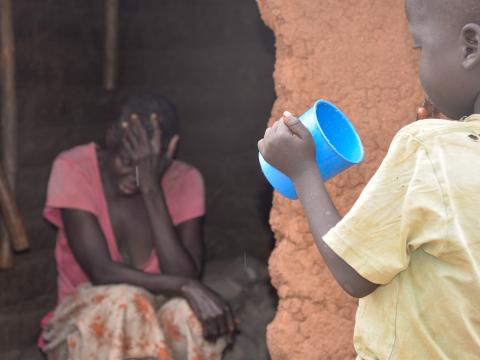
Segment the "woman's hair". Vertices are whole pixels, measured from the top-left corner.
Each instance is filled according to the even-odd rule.
[[[163,96],[147,95],[133,96],[129,98],[122,108],[118,119],[114,121],[112,127],[107,136],[107,147],[115,147],[121,142],[122,136],[121,123],[128,120],[132,114],[136,114],[139,118],[146,131],[149,138],[152,136],[153,130],[150,120],[151,114],[156,113],[160,120],[160,127],[162,131],[162,141],[168,141],[179,132],[179,124],[177,111],[175,106],[170,100]]]

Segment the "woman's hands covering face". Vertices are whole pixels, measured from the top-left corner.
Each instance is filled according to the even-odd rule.
[[[160,187],[160,178],[171,163],[175,152],[179,137],[176,135],[172,137],[166,147],[162,147],[162,133],[157,115],[152,113],[149,120],[153,130],[150,140],[145,128],[136,114],[132,114],[129,122],[126,121],[122,123],[124,134],[122,141],[124,147],[131,160],[132,165],[136,173],[137,185],[142,193],[146,194],[153,191],[157,191]]]

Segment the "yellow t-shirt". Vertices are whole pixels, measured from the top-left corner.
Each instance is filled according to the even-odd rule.
[[[354,343],[359,359],[480,359],[480,115],[473,115],[464,121],[426,120],[416,122],[402,129],[395,137],[385,159],[351,210],[324,238],[325,243],[367,280],[382,285],[371,294],[359,301],[354,337]]]

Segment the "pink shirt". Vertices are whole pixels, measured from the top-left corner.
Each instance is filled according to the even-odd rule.
[[[86,145],[78,146],[62,153],[55,159],[49,181],[48,186],[46,205],[44,212],[44,217],[58,228],[55,253],[58,275],[58,302],[62,301],[64,297],[74,292],[77,286],[89,280],[77,262],[68,244],[60,212],[62,208],[78,209],[92,213],[96,216],[105,237],[112,261],[122,262],[122,258],[119,251],[110,219],[98,165],[96,147],[94,142]],[[162,179],[162,186],[168,210],[173,224],[177,225],[188,220],[204,215],[205,211],[204,196],[204,186],[201,174],[191,166],[179,161],[174,161],[167,171]],[[150,259],[139,269],[151,273],[160,273],[160,268],[156,254],[154,251]],[[50,313],[43,319],[42,324],[46,324],[51,315]]]

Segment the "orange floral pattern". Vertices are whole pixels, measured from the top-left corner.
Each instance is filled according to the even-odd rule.
[[[136,293],[135,295],[134,293],[134,301],[137,312],[140,316],[146,320],[150,320],[150,321],[154,319],[155,315],[153,307],[150,301],[144,295],[140,293]]]
[[[92,299],[92,303],[97,305],[101,303],[104,299],[108,297],[108,294],[106,293],[102,293],[95,295]]]
[[[171,359],[171,356],[170,351],[169,351],[167,346],[163,340],[159,345],[159,349],[158,351],[157,358],[160,360],[167,360]]]
[[[163,314],[163,327],[168,338],[174,341],[178,341],[182,338],[181,337],[180,331],[178,327],[175,323],[175,314],[171,311],[165,311]]]
[[[162,297],[155,297],[142,289],[126,285],[96,286],[86,284],[79,287],[74,296],[67,297],[57,308],[44,333],[46,344],[44,350],[49,360],[56,359],[75,360],[92,359],[119,360],[149,357],[161,360],[185,359],[190,360],[220,360],[227,341],[223,337],[215,342],[207,342],[202,335],[202,327],[185,300],[178,298],[167,300]]]
[[[105,329],[105,321],[102,317],[101,315],[96,315],[90,323],[90,327],[91,331],[97,339],[99,339],[103,337]]]

